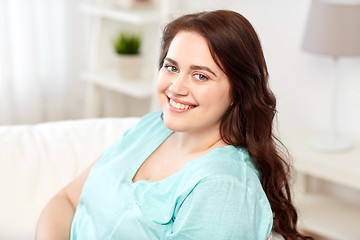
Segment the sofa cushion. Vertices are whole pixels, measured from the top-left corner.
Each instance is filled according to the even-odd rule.
[[[33,239],[37,220],[41,211],[52,196],[73,179],[98,157],[104,149],[108,147],[128,129],[137,122],[138,118],[105,118],[103,119],[91,119],[64,121],[44,123],[34,125],[0,126],[0,190],[0,239]]]

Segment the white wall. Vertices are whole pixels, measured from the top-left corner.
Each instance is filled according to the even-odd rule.
[[[176,16],[185,13],[217,9],[231,9],[243,14],[253,25],[261,40],[270,76],[270,83],[278,101],[278,126],[280,133],[292,131],[313,130],[314,132],[325,133],[331,128],[331,80],[332,62],[330,57],[315,55],[302,51],[300,47],[308,10],[311,0],[195,0],[164,0],[167,10]],[[360,138],[360,94],[356,93],[360,91],[360,57],[340,58],[339,65],[339,76],[340,80],[338,102],[338,128],[341,133],[348,134]],[[132,115],[140,115],[135,113]]]
[[[262,43],[270,75],[270,84],[278,99],[279,121],[279,131],[314,129],[326,132],[330,128],[331,106],[330,102],[331,96],[331,77],[332,63],[330,58],[305,52],[300,49],[301,42],[309,6],[311,0],[238,0],[234,1],[226,0],[221,1],[205,0],[197,1],[187,0],[182,2],[184,8],[188,11],[204,10],[222,8],[235,10],[241,13],[251,22],[258,33]],[[341,58],[339,64],[339,76],[340,80],[339,87],[338,115],[339,131],[360,137],[360,94],[356,94],[360,91],[360,56],[351,58]]]

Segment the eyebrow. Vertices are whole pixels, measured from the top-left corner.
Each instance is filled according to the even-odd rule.
[[[195,70],[204,70],[208,72],[209,72],[215,76],[217,76],[209,67],[196,65],[192,65],[191,64],[190,69]],[[168,57],[166,57],[165,60],[177,66],[178,66],[178,65],[177,61],[174,60]]]

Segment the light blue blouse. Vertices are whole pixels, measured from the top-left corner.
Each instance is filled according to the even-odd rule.
[[[219,147],[204,155],[186,164],[179,172],[160,181],[152,182],[143,180],[133,183],[132,179],[141,165],[154,150],[172,133],[164,124],[161,118],[161,112],[154,112],[143,117],[136,126],[126,132],[122,138],[109,148],[103,152],[101,159],[93,166],[83,188],[73,221],[71,231],[71,239],[92,240],[122,239],[127,240],[141,240],[164,239],[181,240],[194,239],[219,240],[223,239],[246,240],[265,240],[270,234],[272,226],[272,212],[268,201],[260,183],[257,171],[246,150],[232,146]]]

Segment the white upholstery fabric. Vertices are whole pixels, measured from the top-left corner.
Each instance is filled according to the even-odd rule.
[[[137,121],[137,118],[110,118],[106,119],[89,119],[43,123],[35,125],[7,126],[0,126],[0,234],[0,240],[19,240],[34,239],[35,228],[40,212],[51,197],[64,186],[73,179],[98,157],[105,148],[109,146]]]

